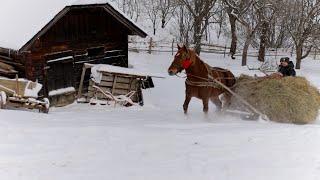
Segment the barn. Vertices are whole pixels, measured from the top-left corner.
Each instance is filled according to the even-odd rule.
[[[79,85],[82,69],[84,63],[99,64],[109,64],[124,67],[128,67],[128,35],[136,35],[142,37],[147,37],[146,33],[127,17],[113,4],[105,0],[82,0],[74,2],[68,2],[68,0],[43,1],[35,0],[22,1],[18,0],[4,0],[0,8],[0,21],[2,24],[0,30],[0,62],[4,63],[13,67],[19,74],[19,76],[43,84],[43,89],[41,93],[44,97],[48,97],[58,104],[60,100],[69,99],[73,98]],[[88,75],[85,79],[89,80]]]

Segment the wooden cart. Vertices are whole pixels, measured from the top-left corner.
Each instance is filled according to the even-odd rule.
[[[121,96],[125,96],[129,94],[132,101],[134,103],[140,104],[141,106],[144,104],[142,90],[147,82],[150,77],[161,78],[165,78],[158,75],[152,75],[149,73],[143,73],[133,69],[127,68],[117,67],[109,65],[101,65],[99,69],[96,70],[97,73],[100,74],[100,80],[94,80],[93,81],[94,77],[92,77],[88,83],[88,87],[83,88],[84,86],[84,82],[85,76],[87,69],[91,69],[98,66],[99,68],[99,65],[88,64],[84,64],[78,95],[78,99],[85,97],[84,102],[90,102],[91,99],[94,98],[98,100],[114,100],[114,98],[106,98],[105,92],[114,97]],[[147,86],[152,87],[154,86],[149,84]]]
[[[0,109],[4,109],[8,107],[19,108],[34,109],[38,109],[40,113],[41,112],[44,113],[48,113],[50,104],[48,99],[47,98],[41,99],[29,96],[25,93],[26,88],[27,89],[31,91],[34,88],[38,88],[33,90],[37,94],[40,90],[42,86],[40,88],[35,86],[40,86],[38,85],[40,84],[29,81],[23,80],[19,80],[17,77],[16,80],[8,79],[0,79]]]

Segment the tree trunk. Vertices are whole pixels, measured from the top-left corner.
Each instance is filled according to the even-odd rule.
[[[230,54],[232,59],[235,59],[234,55],[236,54],[237,44],[237,39],[236,24],[236,20],[237,20],[235,16],[230,13],[228,13],[230,25],[231,25],[231,29],[232,39],[231,43]]]
[[[180,7],[180,15],[179,13],[180,19],[179,26],[180,38],[180,42],[183,42],[185,38],[184,37],[184,23],[183,25],[184,19],[184,11],[182,7]]]
[[[298,45],[296,48],[296,69],[300,69],[301,68],[301,64],[303,53],[303,49],[302,45]]]
[[[165,18],[162,18],[162,24],[161,26],[164,30],[166,23],[166,22]]]
[[[153,23],[153,35],[156,35],[156,20],[154,20]]]
[[[242,58],[242,66],[246,66],[247,64],[247,57],[248,51],[250,44],[250,40],[247,38],[244,45],[243,49]]]
[[[199,39],[196,39],[195,46],[195,50],[198,55],[200,55],[201,49],[201,38],[197,38]]]
[[[247,58],[248,50],[253,38],[254,34],[254,32],[249,32],[251,33],[246,33],[250,35],[247,35],[245,43],[243,48],[242,61],[242,66],[246,66],[247,64]]]
[[[200,21],[196,19],[195,18],[194,29],[194,33],[193,37],[194,37],[195,50],[198,55],[200,55],[201,49],[201,19]]]
[[[264,62],[265,60],[266,44],[267,44],[268,24],[267,22],[264,22],[262,25],[260,40],[260,45],[258,59],[260,62]]]

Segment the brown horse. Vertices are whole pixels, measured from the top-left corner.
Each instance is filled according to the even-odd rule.
[[[194,50],[188,49],[185,45],[181,48],[178,44],[178,50],[171,65],[168,70],[169,75],[175,75],[185,69],[187,76],[186,83],[186,94],[185,101],[183,105],[184,113],[187,113],[189,104],[192,97],[200,98],[203,102],[203,111],[207,114],[208,110],[209,99],[217,106],[217,110],[221,110],[222,106],[222,102],[219,98],[219,96],[225,93],[226,100],[229,100],[231,96],[227,92],[224,88],[215,83],[214,84],[214,79],[219,81],[228,87],[232,87],[235,83],[235,78],[233,74],[228,70],[220,68],[211,67],[201,60]]]

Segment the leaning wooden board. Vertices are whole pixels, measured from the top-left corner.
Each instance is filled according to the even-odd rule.
[[[5,92],[9,95],[13,95],[12,91],[15,91],[17,95],[18,94],[22,96],[24,96],[24,93],[28,82],[26,81],[18,81],[18,83],[17,85],[17,81],[12,79],[0,79],[0,91],[4,91]]]
[[[95,93],[95,89],[92,86],[94,85],[99,86],[102,90],[111,92],[114,95],[123,95],[128,93],[132,91],[136,91],[136,94],[131,99],[135,102],[139,102],[143,101],[142,98],[141,88],[139,80],[139,77],[127,75],[108,73],[103,72],[102,75],[102,79],[100,83],[95,83],[95,82],[91,80],[89,84],[88,93],[88,97],[91,98],[95,96],[99,99],[104,99],[105,97],[102,93],[96,92]]]
[[[0,91],[2,91],[6,92],[7,95],[11,96],[15,94],[17,94],[23,97],[27,95],[25,93],[27,89],[31,90],[37,87],[37,83],[25,80],[23,80],[19,79],[18,81],[14,79],[0,79]]]

